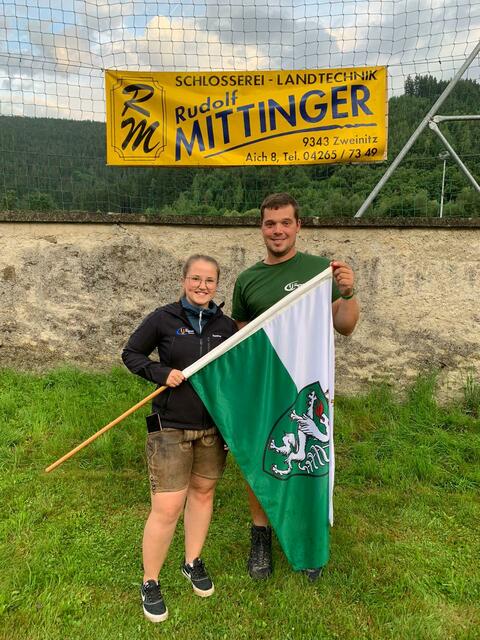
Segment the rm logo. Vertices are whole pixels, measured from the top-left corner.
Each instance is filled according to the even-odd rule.
[[[108,115],[107,128],[108,132],[107,157],[108,164],[117,164],[119,159],[133,163],[140,162],[145,163],[145,157],[151,157],[154,161],[164,150],[166,145],[165,128],[165,92],[163,87],[150,76],[130,78],[126,75],[107,71],[106,75]]]

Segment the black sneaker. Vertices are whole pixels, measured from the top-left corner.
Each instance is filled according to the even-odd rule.
[[[201,597],[208,597],[214,593],[214,585],[207,573],[204,563],[200,558],[195,558],[192,565],[186,563],[182,565],[182,574],[191,582],[194,592]]]
[[[251,532],[251,545],[250,554],[248,562],[248,572],[252,579],[264,579],[269,577],[273,573],[272,562],[272,530],[270,526],[265,527],[252,525]]]
[[[142,583],[141,593],[144,615],[151,621],[156,623],[166,620],[168,616],[168,612],[161,592],[159,583],[154,580],[149,580],[143,584]]]
[[[321,575],[323,570],[323,567],[312,569],[306,569],[301,572],[306,575],[309,581],[310,582],[315,582]]]

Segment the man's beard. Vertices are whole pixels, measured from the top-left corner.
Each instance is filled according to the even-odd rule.
[[[267,248],[270,253],[277,258],[282,257],[290,252],[294,245],[290,245],[283,249],[275,249],[274,247],[267,245]]]

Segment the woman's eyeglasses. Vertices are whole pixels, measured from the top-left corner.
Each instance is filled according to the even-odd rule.
[[[193,276],[186,276],[186,279],[189,279],[192,284],[196,286],[202,285],[200,284],[204,281],[206,287],[210,289],[215,287],[217,283],[217,280],[213,278],[209,277],[205,278],[200,278],[202,277],[195,275],[191,275]]]

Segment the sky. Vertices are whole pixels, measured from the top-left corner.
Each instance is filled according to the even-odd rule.
[[[27,0],[0,0],[0,115],[105,120],[104,69],[171,71],[270,70],[293,70],[384,65],[389,66],[389,96],[402,93],[406,76],[429,73],[439,78],[450,80],[480,40],[480,0],[186,0],[165,2],[96,0]],[[465,77],[480,78],[480,64],[478,55]]]

